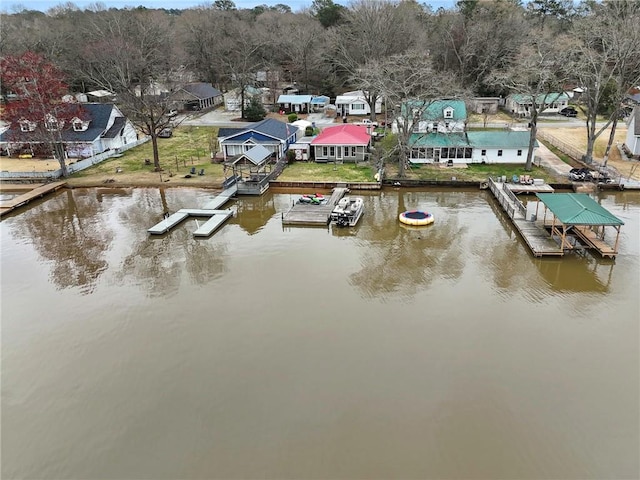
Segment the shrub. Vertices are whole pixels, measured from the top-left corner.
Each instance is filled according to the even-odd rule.
[[[289,114],[287,118],[288,118],[289,123],[290,123],[294,122],[298,120],[298,115],[296,113],[293,113]]]
[[[305,136],[313,136],[314,132],[314,130],[312,126],[307,126],[305,129]]]
[[[249,121],[254,122],[259,121],[264,119],[266,115],[266,112],[261,102],[257,98],[252,98],[249,105],[245,108],[245,118]]]
[[[296,158],[296,153],[292,150],[288,150],[286,154],[287,161],[288,163],[292,163]]]

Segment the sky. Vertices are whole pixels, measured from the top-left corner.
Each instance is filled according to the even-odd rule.
[[[109,8],[117,8],[143,6],[150,8],[177,8],[182,9],[204,4],[212,3],[213,0],[101,0]],[[48,9],[66,2],[61,0],[0,0],[0,11],[11,12],[16,10],[13,7],[18,5],[33,10],[38,10],[46,12]],[[258,5],[274,5],[279,3],[289,5],[294,12],[310,6],[313,0],[233,0],[238,8],[252,8]],[[440,7],[449,8],[455,4],[455,0],[422,0],[427,4],[431,5],[434,10]],[[95,3],[100,0],[70,0],[81,9],[85,8],[89,5]],[[349,0],[334,0],[337,4],[347,5]]]

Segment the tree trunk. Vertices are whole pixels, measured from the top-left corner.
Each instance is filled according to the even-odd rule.
[[[587,121],[587,148],[585,154],[582,159],[585,163],[590,164],[593,162],[593,153],[596,137],[595,133],[596,125],[596,119],[594,114],[592,119],[588,118]],[[589,111],[589,116],[591,116],[591,111]]]
[[[525,171],[531,171],[532,169],[534,153],[534,147],[536,139],[537,131],[537,112],[534,111],[530,124],[530,133],[529,144],[526,162],[525,167]]]
[[[68,176],[68,172],[65,159],[65,152],[63,144],[57,141],[54,145],[55,158],[56,157],[59,163],[62,173],[63,178]]]
[[[603,159],[603,166],[606,167],[608,162],[610,152],[615,136],[618,119],[617,111],[612,123],[611,128],[609,139],[606,148]]]
[[[154,170],[157,171],[161,171],[160,163],[159,160],[159,156],[157,135],[156,135],[154,131],[151,136],[153,154],[154,162]]]
[[[245,89],[244,85],[241,85],[240,89],[241,105],[241,118],[244,119],[245,117]]]

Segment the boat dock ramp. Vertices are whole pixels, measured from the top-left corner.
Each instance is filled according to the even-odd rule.
[[[294,203],[290,210],[282,215],[282,225],[289,225],[324,226],[329,225],[331,212],[335,207],[340,199],[350,191],[345,187],[337,187],[333,189],[331,196],[325,204],[316,205],[307,203]]]
[[[26,204],[35,199],[40,198],[61,188],[67,183],[65,182],[52,182],[33,188],[32,184],[27,187],[20,185],[14,185],[3,188],[3,191],[28,191],[9,200],[0,202],[0,216],[7,214],[19,207]]]
[[[225,204],[234,196],[237,191],[237,187],[235,185],[222,192],[209,202],[201,209],[182,209],[168,216],[152,227],[148,229],[148,233],[154,235],[160,235],[165,233],[189,217],[210,217],[207,221],[198,227],[192,234],[196,237],[208,237],[226,222],[233,214],[233,210],[221,210],[220,208]]]

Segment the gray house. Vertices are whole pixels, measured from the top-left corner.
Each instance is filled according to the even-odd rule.
[[[187,110],[202,110],[208,108],[214,107],[223,103],[224,99],[223,94],[209,83],[197,82],[188,84],[176,91],[172,98],[177,103],[181,104],[180,109]]]
[[[60,134],[68,158],[85,158],[93,156],[108,150],[114,150],[137,140],[137,134],[134,126],[121,112],[115,105],[104,103],[88,103],[80,104],[83,118],[75,118],[67,125],[63,125]],[[0,147],[9,155],[17,154],[23,151],[30,151],[34,153],[46,147],[42,137],[37,131],[37,126],[28,122],[23,122],[18,125],[12,125],[0,135]]]

